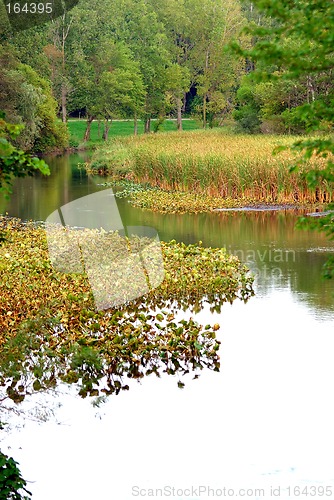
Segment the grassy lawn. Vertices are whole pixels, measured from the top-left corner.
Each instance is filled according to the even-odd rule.
[[[86,121],[83,119],[70,119],[68,122],[68,126],[70,133],[70,145],[73,147],[77,147],[83,143],[83,139],[86,127]],[[109,133],[109,138],[117,136],[126,136],[133,135],[134,129],[134,124],[133,120],[114,120]],[[87,147],[103,143],[101,137],[103,130],[103,122],[100,123],[100,129],[98,122],[94,121],[91,128],[91,141],[87,145]],[[201,128],[201,124],[197,121],[193,119],[183,119],[183,129],[187,131]],[[177,131],[176,120],[165,120],[159,129],[162,132]],[[140,120],[138,122],[138,134],[144,134],[144,122]],[[154,131],[154,127],[156,123],[156,120],[152,120],[151,126],[151,130]]]

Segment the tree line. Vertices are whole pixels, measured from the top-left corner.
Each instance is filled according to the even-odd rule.
[[[316,73],[312,69],[301,75],[287,77],[289,70],[284,59],[257,60],[253,50],[262,39],[262,51],[284,23],[276,13],[261,9],[261,2],[245,0],[80,0],[75,7],[49,23],[15,33],[8,28],[2,27],[0,57],[1,77],[0,109],[4,110],[9,121],[26,124],[25,130],[20,137],[22,148],[44,151],[67,143],[66,127],[57,122],[56,117],[60,116],[65,125],[69,115],[80,113],[88,119],[84,140],[89,140],[91,123],[95,118],[104,122],[103,138],[107,139],[113,118],[133,118],[135,134],[138,119],[144,120],[146,133],[151,130],[151,118],[158,118],[157,125],[167,116],[176,117],[178,129],[182,130],[182,116],[187,112],[201,119],[203,127],[220,125],[226,119],[233,118],[240,130],[249,132],[278,133],[303,133],[306,128],[305,118],[295,111],[299,106],[333,94],[333,67],[327,67]],[[299,34],[287,30],[281,34],[282,50],[287,49],[299,55],[304,43]],[[294,2],[289,3],[296,4],[300,22],[306,23],[308,15]],[[259,71],[267,75],[266,80],[258,81],[255,76]],[[232,50],[236,42],[240,50]]]

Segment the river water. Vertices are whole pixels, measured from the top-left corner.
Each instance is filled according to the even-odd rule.
[[[195,317],[202,324],[219,322],[221,369],[220,373],[203,372],[198,380],[187,379],[184,390],[177,389],[177,379],[167,376],[160,379],[148,377],[140,383],[131,384],[130,391],[110,399],[101,409],[94,409],[89,402],[76,397],[67,389],[46,401],[54,410],[55,415],[43,424],[27,420],[23,428],[11,430],[1,444],[19,463],[35,500],[127,500],[137,497],[188,499],[246,496],[255,499],[334,496],[334,406],[332,402],[334,379],[334,291],[332,283],[321,279],[321,269],[333,246],[322,234],[294,229],[299,214],[294,210],[235,212],[223,212],[193,215],[163,215],[135,209],[124,199],[118,199],[117,204],[124,226],[150,226],[156,229],[161,240],[175,239],[189,244],[201,240],[205,246],[223,246],[240,257],[256,274],[255,295],[246,305],[240,301],[225,305],[220,315],[205,309]],[[53,174],[48,178],[39,177],[17,181],[11,201],[0,205],[0,212],[25,219],[44,220],[55,210],[64,204],[102,189],[98,178],[88,178],[83,170],[77,168],[78,161],[86,161],[83,154],[48,159]],[[26,404],[43,404],[43,398]]]

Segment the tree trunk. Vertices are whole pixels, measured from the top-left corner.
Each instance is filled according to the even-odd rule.
[[[87,123],[85,132],[83,140],[86,142],[90,140],[91,130],[91,125],[94,118],[94,116],[90,115],[88,115],[87,119]]]
[[[66,123],[67,119],[67,86],[65,78],[66,71],[65,50],[65,44],[68,33],[68,29],[66,33],[66,31],[64,26],[65,22],[65,13],[63,16],[62,39],[62,50],[61,48],[62,56],[62,74],[61,95],[62,115],[62,119],[63,123]]]
[[[146,119],[145,124],[145,128],[144,132],[146,133],[150,133],[151,119],[150,117]]]
[[[67,99],[67,93],[66,84],[64,81],[62,84],[61,90],[61,94],[62,112],[62,119],[63,123],[66,123],[67,121],[67,105],[66,107]]]
[[[208,90],[204,93],[203,100],[203,127],[205,130],[206,126],[207,118],[206,116],[207,112],[206,108],[207,98],[207,94]],[[209,47],[206,52],[205,65],[204,74],[205,86],[207,83],[207,74],[209,66]]]
[[[187,94],[188,93],[184,92],[183,101],[182,108],[182,112],[185,113],[186,109],[186,104]]]
[[[104,141],[107,141],[108,139],[109,132],[111,124],[111,121],[109,125],[109,118],[105,119],[103,135],[102,137]]]
[[[315,94],[313,85],[311,76],[309,74],[307,77],[307,99],[308,105],[310,102],[310,94],[311,96],[312,102],[316,101],[315,100]]]
[[[178,131],[182,131],[182,101],[179,97],[177,100],[177,129]]]
[[[206,113],[206,93],[203,98],[203,127],[205,130],[206,126],[206,120],[207,122]]]
[[[66,60],[65,45],[73,20],[66,17],[66,13],[65,11],[58,21],[51,21],[54,27],[53,34],[53,42],[54,50],[52,54],[50,51],[50,57],[53,58],[52,64],[51,77],[54,85],[56,79],[60,76],[61,78],[61,91],[60,102],[61,108],[62,120],[65,124],[67,120],[67,96],[70,90],[67,78],[66,77]],[[57,63],[59,55],[61,58]]]
[[[138,122],[137,115],[135,112],[134,119],[134,135],[138,135]]]

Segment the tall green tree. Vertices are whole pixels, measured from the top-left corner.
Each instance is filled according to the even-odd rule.
[[[171,0],[167,3],[162,0],[152,0],[151,4],[155,11],[159,20],[164,25],[167,40],[170,62],[166,72],[166,88],[167,112],[176,112],[177,122],[177,129],[182,131],[182,112],[185,111],[187,93],[190,89],[193,80],[189,65],[189,56],[194,43],[191,37],[191,13],[186,8],[185,0]]]
[[[104,119],[104,126],[103,139],[107,139],[112,119],[121,117],[134,116],[142,112],[145,98],[145,89],[139,65],[134,59],[129,48],[123,43],[116,43],[111,39],[105,38],[92,46],[89,53],[77,52],[77,58],[76,62],[77,74],[72,77],[73,86],[72,99],[72,105],[85,109],[87,116],[87,124],[84,141],[89,140],[91,123],[95,119]]]
[[[173,63],[167,68],[166,73],[166,86],[167,90],[166,95],[167,103],[167,107],[172,111],[176,109],[177,113],[177,129],[182,131],[182,105],[185,94],[190,88],[190,72],[186,66],[183,66],[177,63]]]
[[[63,124],[67,122],[67,99],[70,91],[69,72],[69,67],[67,59],[67,54],[66,45],[73,22],[73,16],[71,12],[69,13],[65,11],[62,15],[53,21],[51,23],[49,27],[50,39],[51,37],[53,50],[49,50],[48,54],[51,60],[52,69],[52,73],[51,77],[53,81],[54,88],[58,87],[58,97],[60,104]]]
[[[124,44],[116,43],[111,43],[107,41],[99,57],[102,69],[97,86],[96,107],[97,115],[103,119],[105,123],[103,137],[104,141],[108,139],[110,124],[113,118],[130,116],[135,116],[142,111],[144,100],[146,95],[138,63],[134,61],[130,51]]]
[[[117,0],[118,15],[117,24],[115,27],[115,34],[119,40],[123,40],[130,49],[136,61],[138,62],[146,92],[145,100],[143,110],[140,116],[145,120],[145,133],[150,131],[151,118],[160,114],[164,114],[166,102],[165,99],[167,87],[166,86],[166,70],[170,65],[172,61],[165,25],[160,21],[156,12],[152,4],[146,0]]]
[[[238,36],[246,21],[241,11],[239,2],[235,0],[224,1],[220,0],[185,0],[187,10],[191,13],[190,36],[193,41],[189,61],[199,99],[198,110],[202,115],[203,127],[207,127],[208,115],[213,116],[220,112],[229,110],[231,106],[232,91],[243,73],[243,60],[225,50],[226,44]]]

